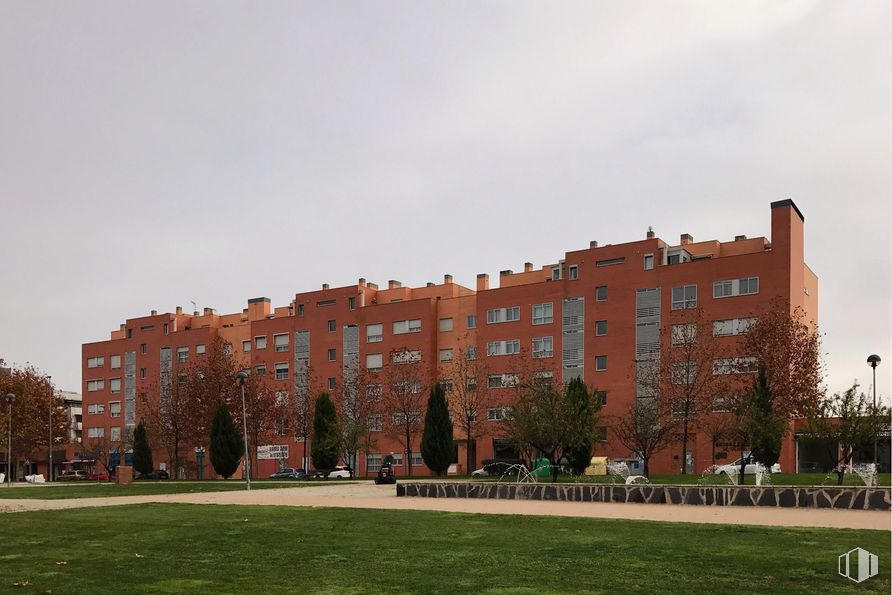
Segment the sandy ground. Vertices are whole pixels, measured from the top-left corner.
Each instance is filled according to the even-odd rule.
[[[226,504],[359,508],[368,509],[404,509],[493,514],[542,515],[704,523],[890,530],[890,512],[815,509],[728,507],[680,505],[563,502],[515,500],[417,498],[396,497],[395,486],[379,486],[369,483],[341,485],[329,484],[309,487],[230,492],[128,496],[108,498],[89,498],[62,500],[15,499],[0,500],[0,512],[17,512],[148,503]]]

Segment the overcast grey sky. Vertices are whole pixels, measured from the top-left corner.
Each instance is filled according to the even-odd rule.
[[[551,262],[594,239],[613,244],[642,238],[648,225],[672,244],[685,232],[699,240],[770,235],[769,202],[792,197],[806,216],[806,260],[820,277],[820,314],[832,390],[841,390],[856,377],[869,387],[868,354],[881,354],[879,393],[890,394],[890,279],[890,133],[890,4],[886,2],[376,2],[50,2],[6,0],[0,4],[0,352],[8,362],[36,364],[66,389],[80,390],[80,343],[104,339],[124,319],[195,302],[224,312],[239,311],[250,297],[265,296],[284,306],[297,291],[354,283],[359,276],[381,283],[393,277],[414,286],[453,273],[456,282],[473,287],[477,273]]]

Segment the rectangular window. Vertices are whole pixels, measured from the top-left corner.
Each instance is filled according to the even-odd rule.
[[[511,355],[520,353],[520,340],[508,340],[506,341],[495,341],[487,343],[487,356]]]
[[[652,270],[654,267],[654,254],[645,254],[644,257],[644,270]]]
[[[169,325],[168,323],[164,323],[163,326],[163,333],[164,335],[168,335],[169,333]]]
[[[288,400],[288,391],[275,391],[275,399],[276,405],[281,406],[287,404]]]
[[[715,395],[713,400],[712,407],[712,412],[730,412],[729,399],[722,395]]]
[[[265,375],[267,371],[267,369],[265,365],[261,364],[256,366],[255,369],[256,374],[261,375]]]
[[[468,346],[467,349],[466,354],[467,360],[472,361],[477,359],[477,350],[476,346],[471,345],[473,346]]]
[[[453,348],[447,348],[445,349],[439,349],[439,361],[444,362],[448,362],[453,360]]]
[[[439,321],[439,328],[440,332],[447,332],[453,330],[453,320],[450,316],[450,318],[441,318]]]
[[[553,303],[545,303],[543,304],[534,304],[532,307],[532,324],[535,325],[553,323]]]
[[[718,359],[714,361],[713,372],[714,375],[753,373],[758,371],[758,361],[756,357],[739,357],[735,358],[730,358]]]
[[[676,362],[672,364],[671,379],[672,384],[691,387],[695,382],[698,370],[698,366],[693,362]]]
[[[561,267],[559,266],[553,266],[552,269],[551,274],[551,280],[555,281],[561,279]]]
[[[317,307],[323,307],[335,305],[338,301],[335,299],[330,299],[326,300],[323,300],[317,301]]]
[[[258,350],[267,348],[267,336],[256,336],[254,339],[254,348]]]
[[[443,389],[444,393],[451,393],[453,390],[453,382],[450,380],[440,380],[439,382],[441,386]]]
[[[506,416],[506,411],[504,407],[492,407],[487,409],[487,419],[491,421],[497,421],[504,420]]]
[[[402,351],[394,352],[392,355],[392,363],[397,364],[403,364],[417,362],[421,361],[422,357],[420,350],[404,350]]]
[[[739,279],[720,281],[714,282],[714,298],[720,298],[755,294],[759,292],[759,277],[748,277]]]
[[[532,338],[532,358],[547,358],[553,356],[553,337],[550,336],[546,337]]]
[[[204,355],[206,352],[206,345],[202,344],[198,344],[197,346],[196,344],[196,355]]]
[[[145,368],[140,368],[140,378],[143,379],[147,378],[147,369]]]
[[[671,344],[674,346],[690,346],[696,344],[697,338],[697,325],[693,323],[689,323],[687,324],[678,324],[672,325],[671,332]]]
[[[121,390],[121,378],[110,378],[109,381],[109,388],[111,393],[119,393]]]
[[[367,354],[366,359],[366,368],[372,371],[376,371],[381,369],[383,365],[383,356],[380,352],[376,354]]]
[[[147,346],[144,342],[143,344],[140,344],[140,353],[141,355],[145,355],[147,352]]]
[[[407,415],[403,412],[399,412],[392,415],[392,422],[394,426],[402,426],[406,425]],[[416,423],[420,418],[419,412],[411,411],[413,412],[409,412],[408,419],[410,423]]]
[[[113,401],[109,403],[110,416],[113,418],[121,417],[121,401]]]
[[[250,352],[251,350],[251,340],[245,340],[243,341],[242,342],[242,346],[243,352]]]
[[[518,381],[518,375],[515,373],[507,373],[505,374],[494,374],[488,375],[487,379],[488,387],[491,388],[506,388],[515,386]]]
[[[369,401],[375,402],[380,401],[383,395],[383,386],[380,384],[370,384],[366,386],[366,396]]]
[[[97,404],[92,404],[88,405],[88,414],[103,414],[105,409],[105,405],[101,403]]]
[[[578,278],[578,265],[571,265],[569,268],[569,279],[572,280],[577,280]]]
[[[598,286],[595,291],[596,301],[606,301],[608,298],[608,286]]]
[[[595,357],[595,371],[607,371],[607,355],[599,355]]]
[[[598,442],[607,442],[607,426],[597,426],[595,429],[594,440]]]
[[[111,355],[110,358],[110,369],[121,369],[121,355]]]
[[[329,390],[335,390],[337,386],[336,380],[337,379],[333,377],[329,377],[328,380],[327,385]]]
[[[412,333],[421,331],[421,319],[411,319],[409,320],[393,321],[393,334],[399,334]]]
[[[518,305],[513,307],[491,309],[487,311],[487,323],[489,324],[515,321],[520,320],[520,308]]]
[[[605,320],[597,320],[595,326],[596,336],[603,336],[607,335],[608,329],[608,322]]]
[[[382,432],[382,415],[372,415],[368,417],[367,423],[368,425],[368,430],[371,432]]]
[[[594,398],[596,405],[602,406],[606,405],[608,401],[608,391],[595,391]]]
[[[91,428],[88,428],[88,438],[103,438],[105,434],[105,429],[102,427],[95,427]]]
[[[366,328],[366,333],[367,343],[379,342],[383,341],[383,324],[369,324]]]
[[[120,442],[121,438],[121,430],[120,426],[110,427],[110,440],[113,442]]]
[[[348,298],[348,308],[351,312],[352,311],[356,309],[356,298],[352,296]]]
[[[275,363],[275,380],[287,380],[289,376],[289,367],[288,363]]]
[[[476,328],[477,325],[476,320],[476,314],[472,314],[467,316],[467,322],[466,320],[467,327],[468,329],[472,329]]]
[[[327,353],[328,361],[333,362],[337,360],[337,351],[335,348],[331,348],[327,350]]]
[[[98,356],[96,357],[92,357],[87,359],[87,368],[96,368],[104,366],[104,356]]]
[[[328,320],[327,326],[328,332],[332,333],[336,332],[336,324],[337,326],[336,320]]]
[[[366,470],[370,473],[379,471],[381,467],[382,461],[382,454],[368,454],[366,457]]]
[[[756,322],[758,318],[752,317],[739,318],[720,320],[715,320],[713,326],[714,336],[732,336],[746,333],[750,326]]]
[[[303,304],[298,304],[298,315],[299,317],[303,317],[305,313],[305,305]]]
[[[289,334],[275,334],[274,337],[274,346],[276,352],[287,352],[289,348]]]
[[[100,391],[105,389],[105,383],[104,379],[98,379],[94,380],[87,380],[87,392],[95,392]]]
[[[624,257],[619,257],[617,258],[601,260],[596,261],[596,267],[601,267],[608,266],[619,265],[624,263]]]
[[[188,347],[177,347],[177,359],[178,363],[186,363],[188,360]]]
[[[684,286],[677,286],[672,288],[672,298],[671,309],[674,310],[696,308],[697,304],[697,285],[686,285]]]

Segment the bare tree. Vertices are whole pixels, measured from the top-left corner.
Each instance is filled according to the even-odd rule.
[[[623,414],[616,419],[612,427],[614,432],[621,443],[642,459],[644,476],[649,476],[649,462],[655,454],[667,448],[672,441],[677,430],[677,422],[671,418],[669,407],[662,405],[658,396],[639,400],[630,404]]]
[[[360,452],[369,452],[375,444],[372,428],[372,418],[377,413],[380,403],[380,392],[374,382],[375,378],[357,361],[344,369],[335,404],[338,410],[339,428],[341,435],[341,446],[344,452],[344,461],[351,466],[355,471],[358,467],[358,456]]]
[[[256,473],[257,465],[257,450],[261,436],[271,433],[286,413],[288,404],[287,391],[275,391],[263,375],[250,374],[245,384],[245,401],[247,432],[250,437],[249,447],[252,463],[250,467],[252,475]]]
[[[295,439],[303,443],[301,466],[309,470],[309,455],[308,446],[311,438],[316,397],[319,393],[319,381],[309,364],[304,372],[295,375],[294,397],[290,413]]]
[[[480,434],[479,424],[485,415],[490,396],[488,385],[488,368],[484,360],[477,357],[476,347],[469,345],[467,338],[456,349],[453,359],[445,368],[444,379],[451,381],[451,389],[447,394],[448,402],[459,430],[467,439],[466,471],[470,474],[476,465],[475,456],[471,444]]]
[[[414,441],[422,426],[423,421],[422,412],[426,398],[430,376],[427,366],[421,360],[420,352],[403,347],[391,351],[381,373],[382,383],[382,407],[384,431],[403,445],[407,460],[408,475],[412,476],[412,448]]]

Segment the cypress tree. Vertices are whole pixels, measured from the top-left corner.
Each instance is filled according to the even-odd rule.
[[[316,469],[331,469],[336,466],[339,458],[339,451],[340,441],[337,418],[335,407],[327,392],[322,392],[316,400],[313,421],[313,431],[311,451],[312,462]]]
[[[443,475],[448,469],[453,460],[454,451],[453,432],[453,424],[449,417],[449,413],[444,391],[439,381],[432,388],[428,400],[421,446],[421,454],[426,465],[439,476]]]
[[[570,444],[567,445],[566,456],[573,473],[577,475],[582,474],[591,461],[591,455],[593,447],[594,429],[586,426],[593,417],[592,413],[593,405],[588,389],[581,378],[572,378],[565,389],[570,418],[567,423],[573,425],[579,424]]]
[[[134,430],[133,439],[133,467],[139,473],[145,475],[150,473],[154,470],[152,452],[148,444],[144,422],[140,422]]]
[[[749,431],[751,438],[751,454],[754,460],[769,468],[779,460],[782,439],[786,429],[785,420],[774,411],[773,394],[764,368],[760,367],[758,376],[755,380],[749,395]]]
[[[242,437],[234,425],[233,420],[225,403],[221,403],[214,416],[212,424],[210,440],[210,459],[215,472],[227,479],[232,476],[237,469],[244,452],[244,445]]]

